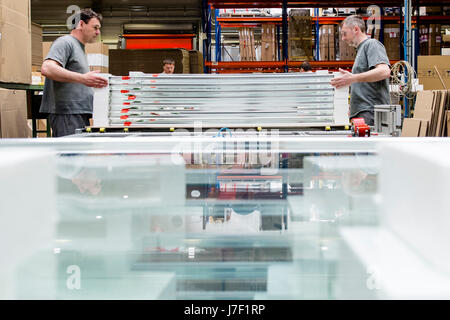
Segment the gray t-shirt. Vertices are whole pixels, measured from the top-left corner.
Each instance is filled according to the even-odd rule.
[[[359,82],[351,84],[350,113],[350,117],[354,117],[359,113],[363,111],[374,111],[373,105],[390,104],[389,79],[386,79],[375,82]],[[385,48],[382,43],[375,39],[365,39],[357,48],[357,52],[354,64],[352,70],[353,75],[369,71],[379,64],[385,64],[390,65]]]
[[[93,89],[79,83],[57,82],[46,77],[40,112],[43,113],[66,114],[92,114],[93,110]],[[77,39],[69,34],[61,37],[54,41],[48,54],[45,60],[51,59],[60,63],[62,67],[70,71],[76,72],[84,74],[90,71],[85,50],[85,46]]]

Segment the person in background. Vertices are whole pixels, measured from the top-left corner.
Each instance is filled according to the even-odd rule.
[[[374,105],[383,105],[390,104],[389,82],[390,72],[390,63],[385,48],[381,42],[375,39],[369,38],[366,34],[366,28],[365,23],[362,17],[357,15],[348,16],[343,22],[341,32],[342,40],[351,46],[356,47],[357,51],[353,67],[351,72],[339,69],[343,77],[338,77],[331,80],[331,85],[337,88],[351,86],[350,106],[349,119],[358,118],[364,118],[366,125],[374,126]]]
[[[175,61],[172,59],[165,59],[163,62],[163,70],[162,74],[173,74],[175,69]]]
[[[301,65],[300,68],[300,72],[306,72],[313,73],[312,68],[309,62],[308,61],[304,61]]]
[[[76,130],[90,125],[89,120],[92,116],[93,110],[93,88],[101,88],[107,86],[107,80],[96,73],[100,71],[90,71],[84,46],[88,43],[94,43],[100,34],[101,23],[102,17],[90,9],[82,9],[78,15],[79,21],[69,35],[63,36],[54,41],[49,52],[42,65],[42,74],[46,77],[40,111],[42,113],[48,113],[53,137],[60,137],[74,134]]]

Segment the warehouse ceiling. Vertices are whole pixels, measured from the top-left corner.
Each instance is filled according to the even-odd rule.
[[[52,41],[57,37],[68,32],[66,25],[67,20],[75,11],[74,6],[81,8],[90,7],[103,15],[102,41],[111,45],[117,44],[119,40],[119,36],[126,32],[151,33],[196,33],[201,22],[201,10],[202,0],[96,0],[88,1],[82,0],[78,1],[74,0],[31,0],[31,17],[32,21],[43,26],[43,31],[44,41]],[[124,30],[124,25],[128,30]]]

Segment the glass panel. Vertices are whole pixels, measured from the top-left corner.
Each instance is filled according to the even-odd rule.
[[[379,179],[381,155],[377,148],[392,139],[317,138],[254,136],[241,138],[172,137],[138,138],[53,139],[44,141],[10,140],[0,141],[0,153],[4,155],[27,151],[31,157],[17,157],[24,161],[19,170],[13,171],[16,160],[0,162],[2,177],[11,171],[25,193],[42,192],[40,199],[47,205],[29,213],[20,194],[14,193],[9,201],[16,204],[15,216],[40,217],[42,226],[23,218],[6,242],[19,250],[19,243],[27,243],[18,231],[27,230],[31,236],[52,227],[51,240],[34,241],[34,249],[10,262],[10,269],[1,276],[4,297],[24,299],[305,299],[380,298],[374,271],[366,268],[365,261],[350,244],[353,234],[344,231],[357,226],[361,238],[375,245],[380,237],[375,231],[382,223],[381,218]],[[13,217],[2,211],[2,225],[7,226]],[[0,180],[0,190],[6,191],[11,181]],[[48,217],[54,204],[56,220],[54,224]],[[32,178],[33,171],[40,172],[42,181]],[[426,139],[427,143],[442,143],[441,139]],[[387,250],[393,242],[381,242]],[[48,161],[36,162],[42,156],[48,157]]]
[[[122,125],[131,126],[153,124],[190,124],[194,121],[202,121],[204,125],[223,126],[242,124],[255,123],[275,126],[280,124],[296,126],[307,123],[334,123],[334,107],[335,91],[330,82],[334,75],[329,74],[290,74],[286,77],[273,74],[264,74],[252,76],[242,75],[147,75],[140,73],[131,73],[130,77],[110,77],[108,114],[109,125]],[[320,112],[303,112],[312,108]]]

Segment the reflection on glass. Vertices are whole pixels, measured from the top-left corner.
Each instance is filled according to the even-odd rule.
[[[376,248],[378,239],[373,229],[379,225],[379,157],[372,148],[355,152],[344,151],[324,152],[318,144],[318,152],[308,147],[306,151],[295,151],[295,144],[286,144],[288,150],[283,152],[283,143],[264,157],[253,150],[233,146],[232,152],[216,148],[217,139],[211,139],[213,147],[196,153],[191,150],[185,153],[162,149],[157,152],[100,152],[58,152],[55,157],[56,168],[58,220],[54,240],[16,268],[17,297],[27,299],[302,299],[379,298],[377,270],[364,265],[360,257],[348,244],[349,237],[342,233],[343,228],[353,227],[364,228],[360,233]],[[259,151],[268,151],[268,145],[255,144]]]

